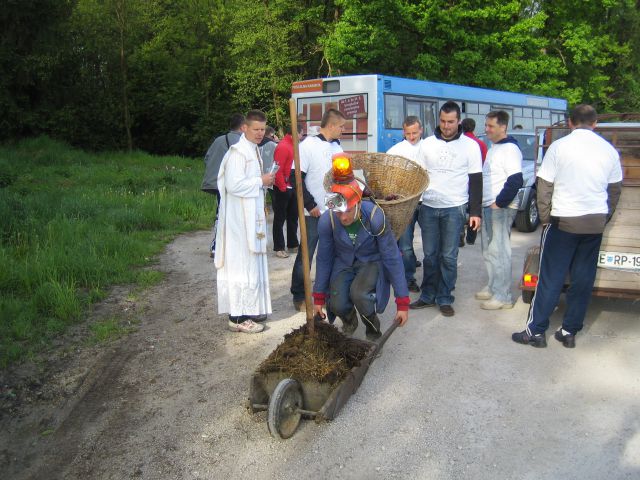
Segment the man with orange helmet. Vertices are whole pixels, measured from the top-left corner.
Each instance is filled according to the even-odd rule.
[[[367,338],[376,339],[381,335],[378,313],[383,312],[388,302],[392,284],[396,296],[397,312],[395,318],[402,327],[408,320],[409,294],[401,255],[393,234],[386,222],[384,213],[378,205],[370,201],[362,201],[363,192],[351,169],[350,160],[345,154],[336,154],[333,161],[334,182],[325,198],[326,211],[321,215],[318,226],[319,239],[315,281],[313,292],[315,314],[325,318],[323,308],[326,304],[330,317],[339,316],[343,324],[343,333],[352,334],[357,328],[359,315],[366,328]]]

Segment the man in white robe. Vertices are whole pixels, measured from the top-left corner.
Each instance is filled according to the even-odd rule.
[[[261,111],[250,111],[242,128],[243,133],[239,141],[230,147],[222,162],[217,181],[221,197],[219,215],[219,223],[216,238],[215,264],[217,271],[218,313],[229,313],[229,329],[236,332],[257,333],[265,329],[262,323],[272,311],[269,287],[267,256],[267,221],[264,208],[265,186],[273,185],[274,173],[264,173],[258,147],[265,134],[266,116]]]

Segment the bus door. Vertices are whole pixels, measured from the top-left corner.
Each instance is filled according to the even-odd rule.
[[[423,138],[433,135],[437,124],[437,118],[436,114],[437,110],[437,103],[434,101],[429,101],[417,99],[407,99],[406,104],[406,116],[415,116],[419,118],[424,128]]]

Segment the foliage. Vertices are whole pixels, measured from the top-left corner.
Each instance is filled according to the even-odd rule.
[[[637,110],[640,106],[640,93],[638,82],[640,51],[640,17],[639,6],[635,0],[596,0],[588,2],[577,0],[563,0],[562,2],[545,1],[540,4],[548,13],[545,31],[551,48],[549,52],[555,55],[562,61],[567,73],[565,77],[567,88],[563,93],[573,103],[586,101],[594,104],[603,111],[628,111]]]
[[[0,190],[0,298],[0,367],[41,347],[51,338],[79,319],[90,304],[101,299],[110,285],[132,283],[144,288],[159,282],[163,274],[152,269],[154,256],[172,236],[180,232],[207,227],[210,220],[210,198],[197,190],[201,177],[201,168],[194,168],[193,160],[177,157],[154,157],[137,151],[130,155],[118,153],[87,154],[42,137],[22,142],[14,147],[0,148],[0,158],[10,165],[21,165],[12,172],[15,180]]]
[[[378,73],[563,97],[572,103],[591,102],[602,112],[640,109],[640,11],[637,0],[455,0],[298,0],[7,0],[0,13],[0,139],[17,139],[43,133],[92,150],[141,149],[150,152],[202,156],[214,136],[226,130],[229,114],[251,108],[265,109],[272,125],[281,128],[287,123],[287,101],[292,81],[328,75]]]

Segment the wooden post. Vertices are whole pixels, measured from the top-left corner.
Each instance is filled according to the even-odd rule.
[[[300,246],[302,259],[304,284],[307,327],[310,334],[314,336],[315,330],[313,316],[313,311],[311,291],[310,270],[310,265],[308,251],[307,234],[304,210],[302,179],[300,165],[299,146],[297,110],[295,101],[292,97],[289,102],[293,145],[295,172],[295,183],[300,231]]]

